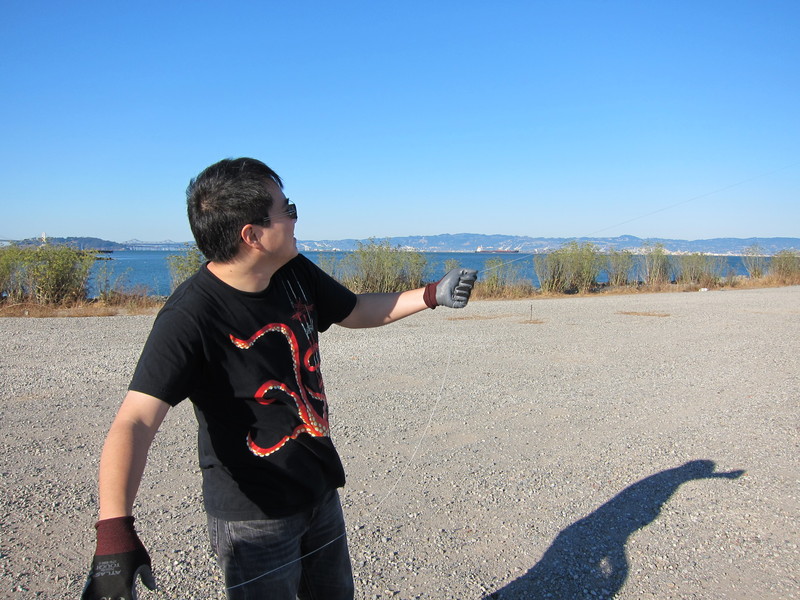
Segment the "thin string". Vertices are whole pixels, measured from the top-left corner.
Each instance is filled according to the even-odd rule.
[[[645,213],[622,222],[599,229],[589,233],[584,237],[592,235],[627,224],[640,219],[657,214],[684,204],[714,195],[779,172],[800,164],[796,161],[773,170],[762,173],[723,187],[659,208],[651,212]]]
[[[500,260],[496,264],[489,266],[484,265],[484,267],[477,272],[484,274],[493,270],[501,268],[518,261],[527,259],[536,255],[529,253],[520,256],[513,259],[507,260]]]
[[[714,195],[788,169],[795,166],[800,165],[800,161],[796,161],[775,169],[761,173],[756,175],[702,194],[697,195],[659,208],[650,212],[644,213],[621,222],[598,229],[588,233],[582,237],[586,237],[625,225],[634,221],[666,211],[676,207]],[[495,265],[481,269],[480,272],[484,273],[504,267],[515,262],[535,256],[534,254],[528,253],[510,260],[500,261]],[[579,238],[570,238],[574,240]]]
[[[415,460],[421,446],[429,431],[443,394],[450,368],[452,357],[453,344],[448,344],[448,354],[439,391],[434,402],[433,408],[431,410],[424,430],[417,443],[412,453],[400,474],[393,485],[390,489],[373,509],[374,513],[378,509],[395,490]]]
[[[444,371],[441,380],[441,384],[422,434],[419,438],[413,451],[399,475],[391,487],[372,510],[372,514],[377,514],[378,510],[393,493],[415,460],[424,440],[427,436],[443,395],[452,360],[453,344],[448,344],[448,353]],[[251,579],[226,588],[227,592],[250,584],[282,569],[298,562],[320,551],[346,536],[346,531],[321,546],[301,556],[263,573]]]

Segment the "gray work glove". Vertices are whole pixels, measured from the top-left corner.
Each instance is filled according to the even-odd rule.
[[[477,271],[472,269],[456,268],[448,272],[439,282],[427,284],[423,297],[426,305],[432,309],[439,305],[451,308],[462,308],[466,306],[474,284],[477,278]]]

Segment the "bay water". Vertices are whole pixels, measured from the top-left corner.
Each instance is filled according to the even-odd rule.
[[[96,261],[93,267],[89,284],[89,297],[96,297],[100,288],[147,292],[148,295],[167,296],[171,290],[171,279],[167,257],[175,253],[166,251],[116,251],[102,256],[101,260]],[[539,286],[534,267],[533,254],[504,254],[457,252],[425,252],[426,267],[425,280],[436,281],[445,274],[447,265],[454,264],[479,271],[479,280],[491,270],[499,270],[504,274],[512,273],[514,279],[530,281],[535,287]],[[302,253],[315,263],[327,270],[341,262],[350,252],[326,252],[311,251]],[[721,256],[720,275],[748,275],[740,256]],[[599,282],[607,281],[606,273],[600,273]],[[642,257],[634,257],[637,261]]]

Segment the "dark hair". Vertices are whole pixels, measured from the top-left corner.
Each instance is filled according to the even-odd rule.
[[[272,205],[273,199],[268,190],[268,183],[272,182],[282,188],[283,184],[279,176],[265,164],[252,158],[224,159],[208,167],[192,180],[187,188],[187,209],[190,226],[199,249],[208,260],[218,262],[230,262],[239,251],[241,229],[245,225],[265,217]]]

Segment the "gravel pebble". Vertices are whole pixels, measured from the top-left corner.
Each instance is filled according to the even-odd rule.
[[[474,302],[461,312],[440,308],[376,330],[352,331],[336,327],[322,336],[323,367],[331,406],[332,431],[349,475],[343,494],[358,599],[683,599],[731,598],[771,600],[800,598],[799,508],[800,458],[800,286],[775,289]],[[104,436],[125,390],[153,316],[0,320],[0,598],[78,598],[93,551],[97,496],[95,477]],[[139,532],[152,557],[159,590],[153,594],[140,586],[140,598],[224,599],[223,584],[208,545],[195,456],[196,428],[188,401],[171,411],[154,443],[135,509]]]

